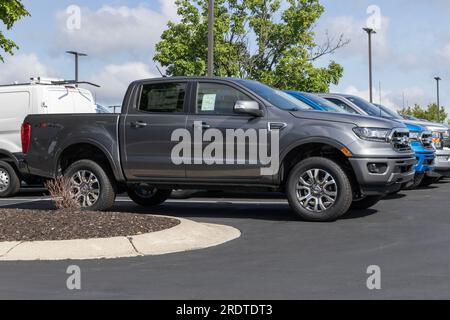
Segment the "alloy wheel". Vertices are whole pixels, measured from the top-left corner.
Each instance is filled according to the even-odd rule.
[[[91,207],[96,204],[99,199],[101,188],[100,183],[98,179],[95,174],[88,170],[79,170],[72,176],[70,181],[71,187],[71,191],[74,197],[83,208]]]
[[[299,181],[297,187],[297,199],[302,207],[310,212],[321,213],[332,207],[337,200],[338,192],[338,186],[333,176],[325,170],[319,169],[311,169],[300,175]]]

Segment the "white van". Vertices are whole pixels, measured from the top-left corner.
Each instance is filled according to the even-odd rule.
[[[19,162],[22,150],[21,141],[21,126],[26,116],[30,114],[51,114],[96,113],[96,105],[92,93],[88,90],[80,88],[69,82],[65,83],[63,80],[53,79],[33,78],[31,83],[0,86],[0,197],[7,197],[15,195],[19,190],[22,181],[33,184],[34,179],[31,177],[26,177],[20,176],[19,169]]]

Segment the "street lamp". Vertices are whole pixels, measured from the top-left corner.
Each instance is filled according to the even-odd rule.
[[[374,29],[370,28],[363,28],[363,30],[367,32],[368,36],[369,48],[369,82],[370,102],[373,103],[373,89],[372,70],[372,34],[375,34],[376,32]]]
[[[436,80],[437,84],[437,122],[440,122],[440,92],[439,81],[443,80],[439,77],[435,77],[434,79]]]
[[[78,82],[79,80],[79,57],[84,57],[88,55],[86,54],[74,51],[66,51],[66,53],[74,55],[75,59],[75,81]]]
[[[208,77],[213,77],[214,75],[214,19],[215,15],[214,14],[214,0],[209,0],[208,11],[208,56],[207,69]]]

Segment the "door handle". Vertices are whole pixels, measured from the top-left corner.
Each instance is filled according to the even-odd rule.
[[[211,126],[205,123],[197,124],[199,123],[194,123],[193,126],[195,128],[200,128],[204,130],[212,128],[211,127]]]
[[[139,121],[135,122],[131,122],[131,126],[134,128],[143,128],[148,126],[148,124],[142,121]]]

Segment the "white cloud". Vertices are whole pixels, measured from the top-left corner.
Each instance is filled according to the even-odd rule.
[[[50,77],[53,73],[50,69],[41,63],[38,58],[35,54],[17,54],[19,55],[9,56],[5,57],[5,64],[0,63],[0,84],[8,84],[16,82],[29,82],[30,78],[39,76],[46,77]]]
[[[419,87],[409,87],[402,90],[390,91],[381,91],[381,103],[387,107],[397,110],[403,108],[403,94],[405,98],[405,106],[411,106],[417,103],[423,106],[427,106],[430,101],[433,101],[431,97],[427,96],[427,95],[423,89]],[[369,90],[359,90],[355,85],[350,85],[343,91],[347,94],[355,95],[368,100],[370,95]],[[373,91],[374,103],[380,103],[380,92],[378,88],[374,88]]]
[[[69,49],[73,49],[87,52],[95,56],[102,57],[106,57],[118,54],[125,53],[140,57],[147,56],[151,57],[155,44],[159,41],[161,33],[165,30],[169,20],[178,20],[174,0],[158,0],[160,4],[160,11],[155,11],[144,5],[140,5],[136,7],[131,7],[123,6],[117,7],[105,5],[94,11],[88,8],[82,8],[81,13],[81,22],[80,29],[71,30],[67,28],[66,23],[68,15],[64,10],[57,13],[57,21],[58,27],[56,37],[56,42],[58,51]]]
[[[88,81],[101,85],[101,88],[94,90],[96,94],[96,98],[100,103],[109,104],[114,104],[121,103],[125,94],[127,88],[130,83],[135,80],[155,77],[156,75],[152,73],[148,65],[140,62],[130,62],[125,64],[119,65],[112,64],[105,67],[103,71],[90,77]]]
[[[343,34],[345,38],[351,40],[350,44],[336,52],[336,55],[341,58],[358,55],[361,58],[367,59],[368,45],[368,34],[362,30],[366,25],[366,20],[359,20],[351,16],[339,16],[325,20],[323,24],[320,25],[317,32],[317,39],[319,43],[324,40],[324,35],[327,30],[331,37]],[[389,42],[388,32],[389,32],[390,21],[388,17],[382,16],[381,19],[381,29],[377,30],[377,33],[372,36],[373,52],[374,56],[380,60],[384,61],[391,58],[392,52]]]

